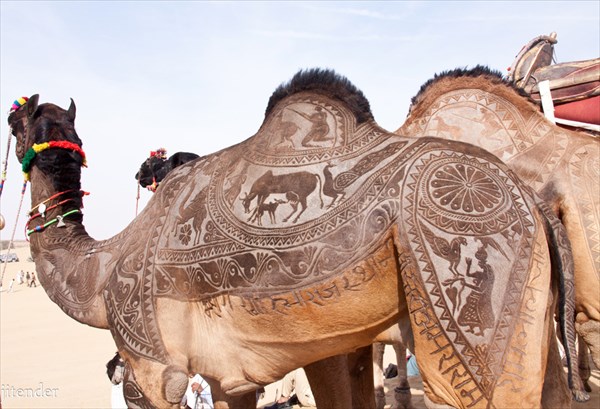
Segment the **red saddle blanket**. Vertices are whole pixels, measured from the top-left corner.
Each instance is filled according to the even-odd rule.
[[[600,95],[598,95],[593,97],[585,99],[558,105],[555,106],[554,115],[558,118],[592,124],[600,125]]]

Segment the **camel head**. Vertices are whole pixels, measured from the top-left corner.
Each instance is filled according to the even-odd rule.
[[[39,95],[35,94],[21,107],[11,112],[8,118],[8,123],[11,128],[13,135],[17,138],[16,154],[21,163],[27,151],[35,144],[41,144],[47,142],[64,140],[81,146],[81,141],[75,131],[74,123],[76,114],[76,107],[72,98],[68,111],[52,104],[38,104],[39,100]]]
[[[164,178],[168,172],[166,164],[166,160],[156,156],[151,156],[143,162],[135,176],[136,179],[141,186],[148,189],[148,190],[155,191],[157,186]]]
[[[151,152],[151,155],[142,163],[138,172],[136,173],[135,177],[140,185],[154,192],[158,186],[171,170],[195,159],[199,158],[199,155],[187,152],[178,152],[167,159],[164,155],[156,154],[156,152],[161,152],[160,150]]]
[[[51,177],[55,188],[60,191],[72,190],[75,197],[74,202],[75,206],[81,207],[80,182],[81,166],[85,166],[85,155],[81,147],[82,143],[75,129],[76,108],[73,99],[67,111],[53,104],[38,104],[39,97],[36,93],[22,107],[12,112],[8,118],[8,123],[16,140],[16,146],[15,151],[26,177],[34,166]]]

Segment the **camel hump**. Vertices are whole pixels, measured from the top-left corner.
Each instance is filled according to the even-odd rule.
[[[476,79],[483,77],[492,82],[493,83],[502,83],[509,84],[509,82],[503,78],[503,74],[499,71],[490,68],[484,65],[477,65],[474,67],[469,69],[465,68],[459,68],[443,71],[435,74],[434,77],[422,84],[418,92],[411,99],[411,106],[410,110],[425,99],[435,85],[449,79],[466,78]],[[447,88],[444,92],[448,92]],[[465,84],[460,83],[461,86]]]

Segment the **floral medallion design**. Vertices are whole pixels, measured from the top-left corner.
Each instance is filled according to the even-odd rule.
[[[463,210],[464,212],[481,214],[488,210],[492,209],[500,203],[502,196],[496,183],[485,173],[479,169],[469,165],[458,164],[454,165],[446,165],[434,173],[430,181],[431,195],[441,206],[448,207],[455,211]]]
[[[418,190],[421,203],[419,208],[425,218],[436,220],[438,226],[451,233],[480,233],[489,234],[500,231],[511,225],[516,219],[516,214],[510,203],[511,194],[506,189],[505,178],[499,169],[485,163],[462,156],[458,157],[445,157],[442,153],[439,160],[435,160],[431,166],[421,166],[423,176]]]

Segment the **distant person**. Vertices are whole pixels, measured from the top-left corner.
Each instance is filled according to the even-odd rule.
[[[31,280],[29,286],[30,287],[37,287],[36,278],[34,272],[32,272],[31,275]]]
[[[265,407],[265,409],[287,409],[298,403],[302,406],[311,407],[316,407],[316,403],[307,378],[303,368],[298,368],[285,375],[281,382],[282,384],[281,395],[273,405]]]
[[[27,271],[26,274],[25,279],[28,287],[29,285],[30,287],[30,283],[31,277],[29,271]]]
[[[418,367],[417,364],[415,355],[412,354],[407,351],[407,376],[420,376],[420,372]]]
[[[15,281],[15,279],[13,278],[10,283],[9,286],[8,292],[13,292],[13,288]]]
[[[17,280],[19,285],[22,285],[24,282],[24,273],[21,269],[17,275]]]
[[[189,375],[189,380],[188,387],[184,395],[180,404],[180,409],[214,409],[210,387],[206,381],[199,374]]]
[[[107,371],[107,375],[112,384],[113,384],[111,394],[111,409],[127,409],[127,405],[124,397],[123,384],[125,364],[118,351],[113,358],[106,364]]]

